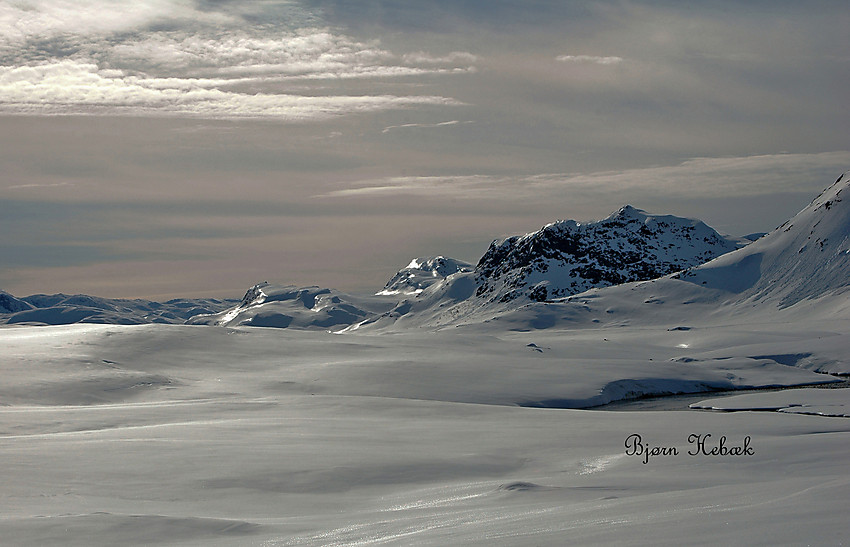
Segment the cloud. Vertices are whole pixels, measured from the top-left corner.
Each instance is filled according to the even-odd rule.
[[[393,177],[370,181],[362,181],[356,186],[331,192],[317,197],[326,198],[344,198],[404,195],[512,202],[546,202],[552,199],[563,199],[564,194],[575,195],[641,194],[685,199],[747,197],[787,192],[819,191],[830,177],[850,169],[850,150],[814,154],[786,154],[720,158],[694,158],[678,165],[583,174],[541,174],[521,176],[493,176],[489,175]]]
[[[317,85],[305,84],[299,89],[283,89],[280,82],[415,77],[428,74],[454,74],[472,71],[473,56],[459,51],[439,58],[424,52],[411,56],[397,55],[382,47],[377,40],[364,42],[321,28],[289,28],[290,24],[310,18],[295,16],[282,23],[263,11],[268,3],[258,2],[233,3],[219,2],[202,10],[191,1],[144,0],[130,3],[84,0],[73,3],[63,0],[33,0],[27,3],[0,4],[0,97],[0,112],[10,114],[47,115],[66,114],[120,114],[232,118],[247,117],[294,121],[307,121],[358,112],[415,107],[419,105],[461,105],[450,97],[411,94],[409,89],[401,96],[386,93],[386,87],[358,88],[329,95]],[[297,9],[279,2],[272,6],[279,17]],[[248,24],[246,20],[263,14],[263,25]]]
[[[458,52],[438,59],[424,54],[398,56],[381,47],[377,41],[361,42],[320,29],[302,29],[294,33],[256,36],[240,31],[224,37],[211,36],[198,33],[189,35],[155,34],[140,40],[114,45],[108,58],[111,63],[123,66],[185,74],[207,74],[291,78],[358,78],[404,76],[432,73],[446,73],[472,70],[466,64],[474,61],[474,56]]]
[[[458,32],[469,33],[481,28],[501,33],[519,26],[537,31],[554,28],[559,31],[588,12],[596,9],[596,2],[568,2],[513,0],[428,0],[414,2],[403,0],[300,0],[303,4],[316,7],[334,22],[350,26],[371,28],[377,25],[394,31],[413,32]]]
[[[69,182],[62,182],[58,183],[35,183],[7,186],[6,189],[11,190],[19,189],[42,188],[52,188],[67,187],[74,186],[74,184]]]
[[[519,179],[484,175],[469,175],[467,176],[417,176],[391,177],[370,181],[361,181],[362,186],[334,191],[316,197],[326,198],[331,197],[349,197],[395,195],[447,196],[473,198],[479,190],[492,189],[511,185]]]
[[[560,62],[567,62],[587,64],[612,65],[616,65],[625,61],[622,57],[614,56],[600,56],[578,55],[562,55],[555,58]]]
[[[215,86],[220,82],[202,79],[171,78],[165,79],[128,75],[115,69],[101,69],[93,64],[65,60],[56,63],[14,68],[0,67],[0,111],[10,113],[59,114],[88,113],[93,114],[136,113],[143,112],[166,115],[181,115],[216,118],[265,117],[295,121],[322,118],[349,113],[408,107],[416,105],[455,105],[460,103],[451,99],[437,96],[394,96],[390,95],[332,96],[310,96],[260,93],[250,94],[224,91]]]
[[[443,56],[433,56],[425,52],[419,52],[406,54],[402,57],[405,63],[419,65],[423,64],[427,65],[440,64],[456,64],[460,63],[469,64],[473,64],[478,61],[478,56],[467,52],[455,51]]]
[[[452,120],[450,121],[430,124],[416,123],[412,123],[389,126],[383,129],[382,133],[387,133],[393,130],[399,129],[416,128],[436,128],[457,125],[475,123],[471,121],[466,121],[462,122],[458,120]]]
[[[3,2],[0,6],[0,42],[5,46],[19,46],[31,40],[41,41],[60,36],[100,36],[129,31],[148,26],[158,22],[179,20],[188,22],[220,25],[235,22],[232,17],[217,11],[195,9],[195,2],[188,0],[136,0],[131,2],[92,0],[27,0],[18,2]]]

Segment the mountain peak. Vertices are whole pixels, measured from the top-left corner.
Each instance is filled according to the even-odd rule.
[[[637,208],[629,204],[626,204],[617,211],[608,217],[609,218],[636,219],[646,218],[649,214],[645,211]]]
[[[384,288],[376,294],[381,296],[406,295],[413,295],[421,293],[428,287],[456,273],[472,271],[473,265],[463,261],[438,255],[439,256],[415,257],[406,267],[398,271],[394,277],[388,281]]]
[[[536,232],[494,241],[475,269],[478,284],[477,295],[488,299],[504,302],[523,296],[536,300],[547,300],[575,294],[593,288],[656,278],[699,264],[736,249],[744,244],[741,240],[722,236],[701,221],[669,215],[653,215],[627,204],[611,215],[599,221],[582,224],[572,221],[560,221],[545,226]]]

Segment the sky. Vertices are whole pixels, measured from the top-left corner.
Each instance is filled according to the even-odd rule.
[[[628,203],[650,212],[701,218],[720,232],[737,235],[768,231],[789,219],[850,166],[850,4],[837,1],[709,1],[329,0],[1,0],[0,15],[0,289],[19,296],[58,292],[159,299],[201,296],[238,297],[257,282],[330,287],[350,292],[374,292],[416,256],[443,255],[476,263],[493,239],[529,232],[557,219],[601,219]]]

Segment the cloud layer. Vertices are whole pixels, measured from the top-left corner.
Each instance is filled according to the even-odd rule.
[[[605,65],[614,65],[622,63],[625,60],[621,57],[615,56],[602,56],[580,55],[561,55],[556,57],[556,60],[560,62],[566,62],[585,63]]]
[[[694,199],[762,196],[776,193],[814,191],[833,174],[843,172],[850,164],[850,150],[815,154],[787,154],[721,158],[696,158],[671,166],[582,174],[540,174],[509,176],[475,175],[449,176],[417,176],[395,177],[357,183],[348,188],[317,196],[323,198],[347,198],[404,195],[512,202],[547,202],[567,194],[573,197],[593,195],[641,196],[644,201],[661,197]],[[804,186],[806,179],[813,179],[813,173],[819,173],[823,178],[811,180],[812,187]]]
[[[43,0],[26,4],[2,4],[0,17],[0,112],[34,115],[95,114],[167,115],[218,118],[260,117],[288,121],[302,121],[352,113],[408,108],[418,105],[456,105],[460,102],[448,97],[410,93],[402,95],[382,93],[378,86],[337,95],[321,92],[321,81],[387,79],[474,71],[475,56],[460,51],[439,57],[423,53],[397,55],[381,47],[378,41],[360,42],[323,28],[301,27],[295,24],[310,17],[291,16],[284,25],[250,25],[229,11],[199,10],[194,3],[157,1],[125,2]],[[295,81],[314,81],[318,84],[296,87]]]
[[[211,118],[272,118],[289,121],[320,119],[342,114],[424,105],[457,105],[457,101],[443,97],[418,95],[410,96],[375,95],[353,96],[311,96],[277,93],[240,93],[225,90],[231,81],[219,79],[197,78],[154,78],[131,75],[116,69],[102,69],[91,63],[64,60],[40,65],[10,68],[0,67],[0,112],[43,115],[60,114],[89,114],[178,115]]]

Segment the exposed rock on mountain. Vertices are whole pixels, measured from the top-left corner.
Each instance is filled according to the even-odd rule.
[[[521,297],[544,301],[582,292],[589,289],[657,278],[707,261],[745,245],[749,241],[722,236],[701,221],[666,215],[652,215],[631,206],[626,206],[601,221],[582,224],[569,220],[550,224],[535,232],[494,242],[475,268],[477,286],[476,296],[492,301],[506,302]]]
[[[686,329],[690,321],[723,325],[769,319],[774,322],[780,312],[787,322],[833,321],[850,318],[850,199],[850,178],[846,173],[788,222],[749,245],[708,262],[658,279],[592,290],[552,302],[526,304],[503,310],[498,319],[503,328],[519,330],[565,326],[572,328],[666,324],[671,329]],[[818,363],[817,369],[830,374],[835,364]],[[472,323],[482,320],[482,314],[472,314],[461,322]]]

